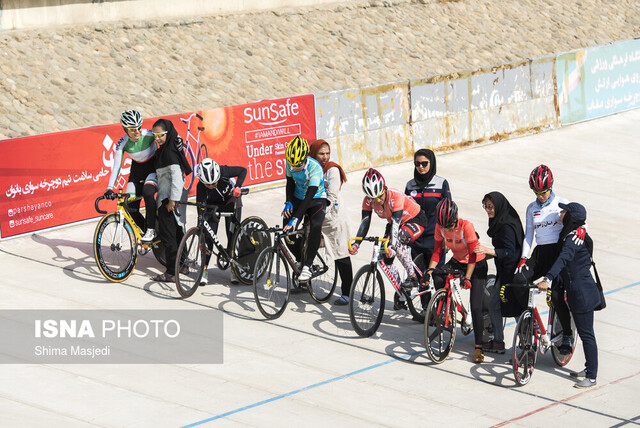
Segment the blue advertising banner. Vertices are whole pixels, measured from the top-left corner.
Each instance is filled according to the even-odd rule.
[[[567,124],[599,117],[634,108],[640,107],[640,40],[632,40],[609,45],[576,51],[560,55],[556,58],[556,72],[558,87],[558,101],[561,124]]]

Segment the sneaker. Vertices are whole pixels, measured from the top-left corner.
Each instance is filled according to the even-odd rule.
[[[473,362],[476,363],[482,363],[484,360],[484,354],[482,349],[480,348],[475,348],[473,356]]]
[[[570,372],[570,377],[575,378],[582,378],[586,377],[586,370],[583,370],[579,372]]]
[[[148,244],[152,243],[156,236],[155,229],[148,228],[142,237],[141,240],[143,243]]]
[[[576,388],[589,388],[597,385],[596,379],[590,379],[586,378],[574,384],[575,389]]]
[[[304,266],[298,278],[298,282],[307,282],[310,280],[311,276],[311,272],[309,267],[308,266]]]
[[[204,268],[203,273],[200,282],[199,286],[205,286],[208,282],[208,270]]]
[[[499,342],[492,339],[488,342],[483,343],[483,351],[491,353],[504,354],[505,352],[505,347],[504,342]]]
[[[410,290],[413,288],[420,286],[416,277],[408,277],[401,285],[401,287],[405,289]]]
[[[573,337],[564,335],[563,336],[562,342],[558,349],[561,356],[562,355],[569,355],[572,353],[573,349]]]
[[[341,306],[343,306],[348,305],[349,301],[349,297],[345,295],[342,295],[341,297],[334,301],[334,305]]]
[[[234,273],[234,272],[231,268],[230,273],[230,283],[233,284],[238,284],[239,282],[239,281]]]

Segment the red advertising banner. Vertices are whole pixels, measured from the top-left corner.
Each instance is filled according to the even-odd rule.
[[[120,124],[116,124],[0,141],[0,237],[7,237],[71,223],[95,217],[94,202],[106,189],[113,165],[114,147],[123,134]],[[316,138],[314,95],[306,95],[244,105],[220,108],[164,117],[173,122],[178,132],[188,143],[189,159],[193,166],[205,157],[210,157],[222,164],[246,167],[249,171],[246,184],[264,183],[284,178],[284,145],[295,135],[301,134],[308,139]],[[116,182],[115,189],[125,189],[132,159],[125,155],[120,176]],[[192,196],[195,191],[195,173],[185,180]],[[143,128],[151,128],[157,118],[150,118],[143,121]],[[104,209],[114,209],[115,203],[106,201],[100,206]]]

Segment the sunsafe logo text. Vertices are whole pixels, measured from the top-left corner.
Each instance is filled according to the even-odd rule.
[[[35,320],[35,338],[94,338],[98,337],[103,338],[111,337],[116,338],[174,338],[180,335],[180,324],[175,320],[104,320],[92,324],[90,320],[56,320],[49,319],[45,320]]]
[[[288,97],[285,102],[281,104],[274,102],[268,105],[256,106],[249,106],[245,108],[243,112],[245,117],[244,122],[248,124],[252,123],[254,121],[263,125],[276,125],[284,122],[291,116],[297,116],[299,113],[299,104],[291,101]]]

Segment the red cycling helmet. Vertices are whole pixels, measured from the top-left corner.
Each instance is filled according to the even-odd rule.
[[[435,210],[436,214],[436,220],[438,225],[445,228],[449,228],[454,227],[458,219],[458,208],[456,204],[449,199],[445,198],[438,203]]]
[[[530,175],[529,180],[529,184],[531,189],[535,192],[543,192],[551,189],[553,185],[553,175],[551,171],[547,166],[542,164],[533,169]]]
[[[384,192],[386,188],[386,184],[384,179],[380,172],[375,169],[371,168],[365,173],[363,178],[362,185],[364,193],[371,198],[377,198],[381,196]]]

